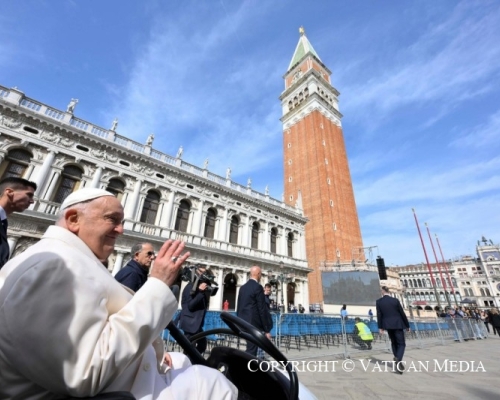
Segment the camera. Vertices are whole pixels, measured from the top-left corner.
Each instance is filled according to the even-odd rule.
[[[215,276],[211,274],[206,271],[202,273],[196,271],[202,268],[206,268],[206,266],[201,264],[197,264],[184,267],[181,273],[181,279],[184,281],[193,283],[193,287],[190,294],[194,294],[198,287],[202,283],[206,283],[208,287],[204,290],[211,296],[215,296],[219,288],[215,280]]]

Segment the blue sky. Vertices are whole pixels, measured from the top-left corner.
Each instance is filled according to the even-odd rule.
[[[332,83],[339,91],[344,133],[365,246],[379,246],[374,252],[383,256],[389,266],[425,261],[411,211],[414,206],[421,223],[428,222],[432,233],[438,234],[446,258],[473,253],[481,235],[500,243],[500,209],[500,8],[497,1],[291,1],[247,1],[225,0],[201,1],[96,1],[27,1],[3,2],[0,17],[0,84],[7,87],[17,86],[30,97],[64,110],[72,97],[80,99],[74,115],[108,129],[116,116],[119,120],[118,133],[144,143],[149,133],[155,133],[155,149],[174,155],[182,144],[185,161],[200,166],[209,157],[209,170],[223,176],[227,167],[232,167],[232,179],[244,185],[251,176],[253,189],[263,192],[267,184],[273,197],[280,199],[283,189],[281,107],[278,97],[284,89],[283,78],[299,38],[298,29],[302,24],[313,47],[332,72]],[[435,261],[427,240],[427,248],[431,262]]]

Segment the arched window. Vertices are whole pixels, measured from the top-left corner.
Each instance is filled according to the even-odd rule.
[[[233,244],[238,244],[238,236],[239,220],[237,216],[232,216],[230,224],[229,242]]]
[[[436,300],[435,296],[433,292],[431,292],[430,295],[430,301],[432,301],[432,302],[436,301]]]
[[[70,165],[65,167],[64,167],[57,191],[53,199],[54,202],[58,203],[62,203],[66,198],[70,194],[79,188],[83,172],[80,168],[75,166]]]
[[[417,283],[418,281],[418,287],[422,287],[422,283],[421,279],[418,279]]]
[[[177,213],[175,225],[174,229],[178,231],[185,232],[187,232],[189,216],[190,212],[190,206],[189,202],[185,200],[181,200],[179,206]]]
[[[441,282],[440,278],[436,278],[436,281],[437,287],[441,287]]]
[[[17,177],[22,178],[30,162],[32,155],[27,151],[23,149],[12,149],[8,154],[6,158],[7,164],[4,171],[3,170],[2,178],[13,177]]]
[[[425,299],[426,301],[430,301],[430,296],[428,292],[427,292],[423,295],[425,295]]]
[[[481,288],[480,290],[481,296],[486,296],[484,288]]]
[[[154,190],[147,191],[148,192],[143,205],[140,221],[149,224],[155,224],[160,202],[160,195]]]
[[[427,277],[426,282],[427,287],[432,287],[431,282],[429,278],[428,279]]]
[[[273,228],[271,229],[270,242],[270,249],[271,253],[276,253],[277,234],[277,228]]]
[[[408,281],[408,287],[413,288],[414,287],[413,284],[412,280],[410,278]]]
[[[460,300],[461,302],[461,296],[459,292],[455,292],[455,296],[459,302]]]
[[[213,239],[215,234],[216,211],[216,210],[212,208],[209,208],[207,212],[206,220],[205,222],[204,237]]]
[[[417,280],[415,279],[413,279],[413,287],[416,287],[414,288],[418,287],[417,282]]]
[[[491,296],[491,294],[488,288],[485,288],[485,295],[487,296]]]
[[[257,249],[258,247],[258,238],[259,234],[260,226],[258,222],[254,222],[252,225],[251,240],[251,248]]]
[[[111,193],[116,196],[118,200],[122,200],[123,195],[125,190],[125,183],[119,179],[113,178],[114,179],[110,179],[110,180],[107,187],[106,188],[107,191]]]
[[[444,293],[442,292],[440,292],[439,295],[440,301],[444,302],[446,300],[445,297]]]
[[[294,237],[293,233],[290,232],[287,237],[287,253],[288,257],[293,257],[293,245]]]
[[[452,281],[453,287],[456,288],[457,287],[457,283],[455,278],[453,276]]]

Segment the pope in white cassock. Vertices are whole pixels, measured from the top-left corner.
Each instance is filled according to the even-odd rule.
[[[59,399],[67,397],[91,397],[105,392],[129,391],[138,399],[236,399],[238,392],[234,385],[216,370],[201,366],[190,366],[186,357],[174,355],[174,366],[165,373],[163,347],[159,335],[172,318],[177,308],[177,302],[168,286],[172,284],[189,253],[182,254],[184,243],[168,240],[159,251],[149,278],[142,288],[135,294],[116,281],[102,264],[113,251],[116,239],[123,231],[123,208],[118,200],[110,193],[100,189],[81,189],[68,196],[62,205],[56,225],[50,227],[39,242],[7,263],[0,271],[0,399]]]

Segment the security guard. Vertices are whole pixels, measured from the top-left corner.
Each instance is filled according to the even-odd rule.
[[[361,349],[368,349],[368,350],[372,349],[372,345],[373,337],[372,333],[367,325],[358,317],[355,318],[354,337],[354,341],[360,345]]]

